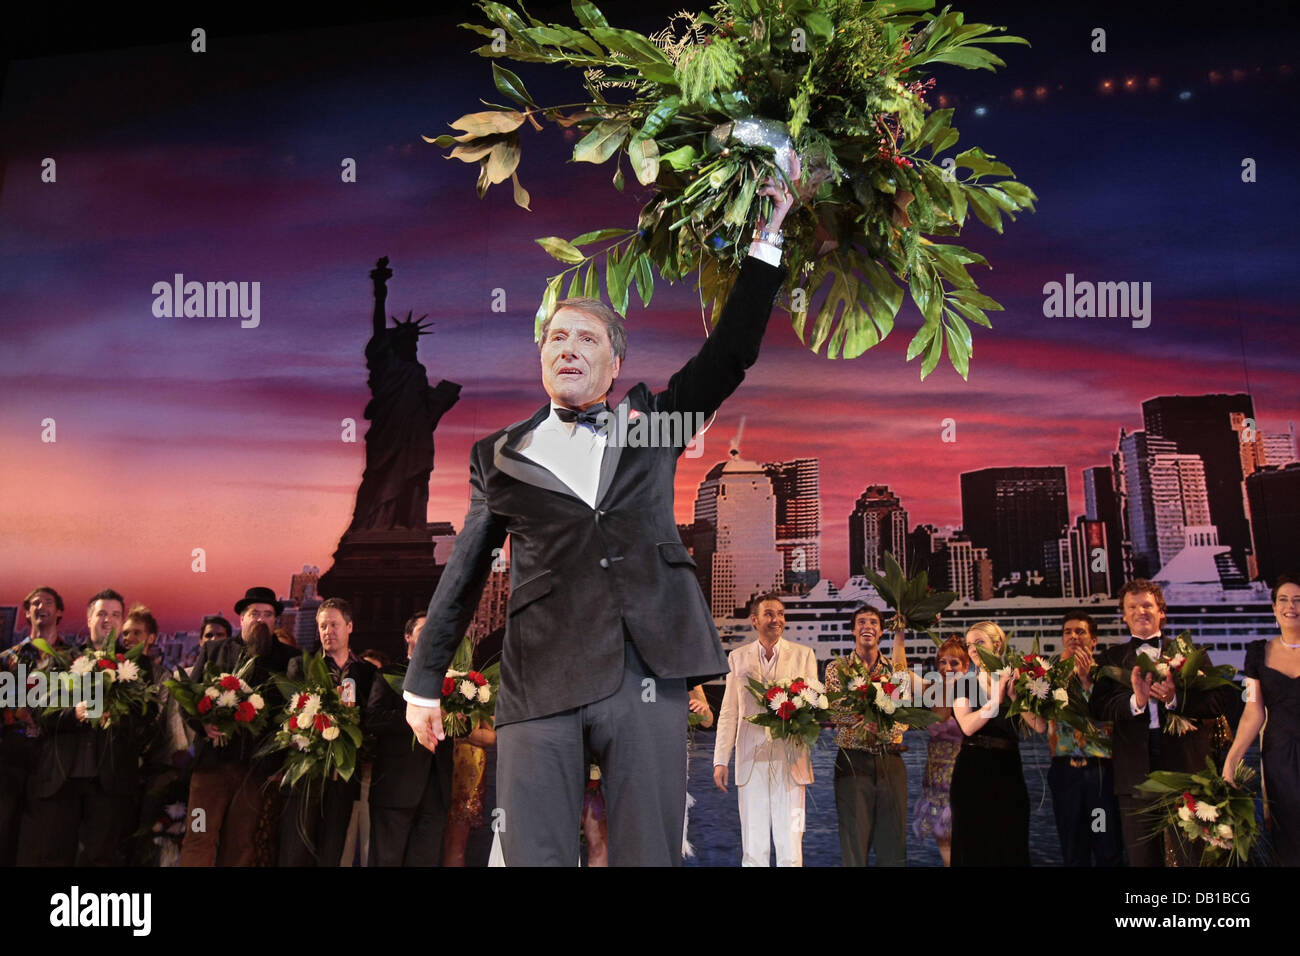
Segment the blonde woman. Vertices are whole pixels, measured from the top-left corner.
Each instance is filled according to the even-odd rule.
[[[952,714],[965,735],[953,769],[950,791],[952,821],[951,866],[1029,866],[1029,801],[1021,765],[1017,727],[1005,714],[1012,693],[1009,672],[988,673],[978,653],[978,647],[1000,656],[1006,649],[1006,635],[996,623],[986,621],[975,624],[966,634],[966,645],[975,670],[958,683]],[[1026,723],[1039,733],[1045,731],[1045,722],[1036,716],[1022,715]]]

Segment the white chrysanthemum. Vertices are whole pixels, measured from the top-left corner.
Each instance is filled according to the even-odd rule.
[[[340,733],[339,729],[337,725],[331,725],[323,730],[321,733],[322,738],[326,741],[332,741],[338,738]]]
[[[221,693],[215,702],[218,707],[228,707],[232,708],[237,706],[239,702],[237,692],[228,690]]]
[[[853,691],[859,690],[867,681],[861,677],[854,677],[849,681],[848,690]]]
[[[478,701],[485,704],[489,702],[491,693],[490,686],[486,684],[478,687],[477,693]]]
[[[94,661],[88,656],[83,656],[76,659],[72,664],[70,668],[71,673],[78,675],[84,675],[90,673],[94,668]]]
[[[253,708],[259,711],[263,709],[265,705],[264,699],[258,694],[255,693],[248,697],[248,701]]]
[[[302,735],[295,734],[292,738],[292,742],[300,751],[305,750],[308,748],[310,742],[308,738]]]
[[[1230,840],[1234,839],[1234,831],[1232,826],[1225,823],[1217,826],[1216,830],[1219,836],[1226,840]]]
[[[769,708],[774,712],[778,711],[781,705],[788,701],[788,697],[786,693],[781,691],[776,694],[773,697],[768,703]]]
[[[209,686],[204,690],[204,695],[212,699],[216,699],[220,695],[221,691],[215,686]]]
[[[820,695],[809,687],[800,692],[800,696],[807,705],[816,706]]]
[[[876,707],[886,714],[893,714],[897,706],[893,698],[884,693],[883,689],[878,689],[875,700]]]
[[[815,679],[809,679],[805,682],[809,687],[816,691],[819,695],[825,692],[825,687],[823,683]]]
[[[476,699],[477,695],[477,686],[471,681],[466,679],[461,681],[459,686],[459,690],[462,696],[471,701]]]
[[[1052,696],[1059,704],[1066,705],[1069,701],[1069,696],[1067,691],[1063,688],[1057,688],[1052,691]]]
[[[824,695],[819,696],[817,703],[817,707],[821,709],[827,709],[829,706],[829,702],[828,697]]]
[[[1192,818],[1192,813],[1188,807],[1184,805],[1179,807],[1177,812],[1180,820],[1185,821],[1190,821]]]
[[[1203,802],[1198,802],[1195,812],[1198,819],[1207,822],[1214,822],[1218,817],[1219,813],[1217,808],[1211,804]]]
[[[1027,688],[1032,695],[1040,700],[1046,700],[1049,694],[1050,688],[1049,682],[1044,678],[1030,678],[1027,683]]]
[[[301,711],[301,715],[311,718],[319,711],[321,702],[319,694],[309,694],[305,703]]]
[[[123,682],[133,682],[138,680],[140,676],[140,671],[138,665],[133,661],[127,660],[118,663],[117,674],[117,679]]]

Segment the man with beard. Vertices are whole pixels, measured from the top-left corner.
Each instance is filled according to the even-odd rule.
[[[252,866],[255,861],[255,839],[265,803],[264,789],[282,761],[278,755],[255,759],[254,755],[274,727],[257,739],[245,734],[226,742],[214,726],[194,722],[199,732],[188,801],[191,820],[181,849],[180,866]],[[209,665],[214,673],[234,673],[249,655],[255,661],[245,680],[253,687],[260,687],[268,711],[275,714],[285,703],[271,676],[284,673],[299,652],[273,639],[272,630],[283,608],[270,587],[253,587],[234,605],[241,622],[241,636],[204,643],[189,680],[201,682]],[[202,829],[194,816],[196,810],[203,810]]]
[[[0,707],[0,867],[14,865],[16,861],[19,830],[28,778],[33,767],[41,729],[30,708]],[[67,646],[58,635],[58,625],[64,610],[63,598],[51,588],[41,587],[33,590],[23,600],[23,611],[30,627],[24,639],[0,654],[0,667],[12,673],[15,679],[29,685],[28,676],[40,667],[48,666],[49,660],[32,642],[41,638],[55,650],[66,651]]]

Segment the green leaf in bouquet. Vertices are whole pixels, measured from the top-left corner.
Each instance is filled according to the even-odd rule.
[[[559,237],[542,237],[535,240],[548,254],[560,261],[572,264],[584,262],[586,258],[574,245]]]
[[[625,121],[603,120],[596,125],[586,136],[575,145],[572,156],[574,161],[597,164],[604,163],[619,149],[628,135],[630,125]]]
[[[495,86],[499,91],[522,105],[536,108],[535,103],[518,76],[511,71],[494,62],[491,64]]]

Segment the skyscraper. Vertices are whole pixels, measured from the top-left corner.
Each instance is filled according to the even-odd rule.
[[[739,608],[745,607],[753,596],[783,586],[782,556],[776,545],[776,502],[771,479],[760,464],[740,459],[738,448],[733,448],[727,461],[716,464],[700,484],[694,506],[695,522],[706,521],[713,529],[713,541],[708,541],[708,535],[698,536],[695,542],[697,573],[714,617],[730,617]]]
[[[901,566],[905,575],[909,573],[907,548],[908,516],[899,499],[884,485],[873,485],[867,487],[856,503],[848,519],[849,557],[849,575],[861,574],[864,568],[879,573],[883,573],[883,556],[885,552],[891,553]]]
[[[1126,578],[1124,565],[1123,540],[1123,523],[1115,473],[1109,465],[1083,469],[1083,482],[1086,520],[1100,522],[1105,527],[1107,574],[1111,587],[1117,587],[1116,582],[1123,582]]]
[[[1280,573],[1293,573],[1300,570],[1300,555],[1297,551],[1297,543],[1300,539],[1300,463],[1294,463],[1281,468],[1265,467],[1248,476],[1245,481],[1253,531],[1255,552],[1260,579],[1271,585]]]
[[[961,475],[963,529],[976,547],[986,547],[992,562],[994,579],[999,582],[1018,572],[1041,572],[1043,568],[1043,543],[1057,539],[1068,520],[1066,477],[1065,467],[991,467]]]
[[[789,593],[805,593],[820,580],[820,524],[819,461],[814,458],[801,458],[790,461],[765,463],[763,469],[771,481],[775,499],[775,523],[776,545],[782,557],[785,590]]]
[[[1142,404],[1144,427],[1148,435],[1157,435],[1175,442],[1179,453],[1199,456],[1203,462],[1210,520],[1218,529],[1220,543],[1232,548],[1237,559],[1242,559],[1251,548],[1250,529],[1246,519],[1241,492],[1243,476],[1239,432],[1233,428],[1232,415],[1237,412],[1245,419],[1255,420],[1251,396],[1244,394],[1209,394],[1196,396],[1163,396],[1150,399]]]
[[[1149,463],[1153,514],[1159,567],[1163,567],[1180,552],[1186,543],[1185,528],[1211,526],[1210,514],[1203,463],[1198,455],[1158,453],[1152,456]]]
[[[1157,454],[1177,454],[1177,446],[1173,441],[1140,431],[1128,434],[1121,428],[1118,450],[1115,457],[1119,493],[1126,529],[1125,537],[1130,549],[1131,567],[1130,572],[1133,577],[1152,577],[1161,567],[1151,480],[1150,461]]]

